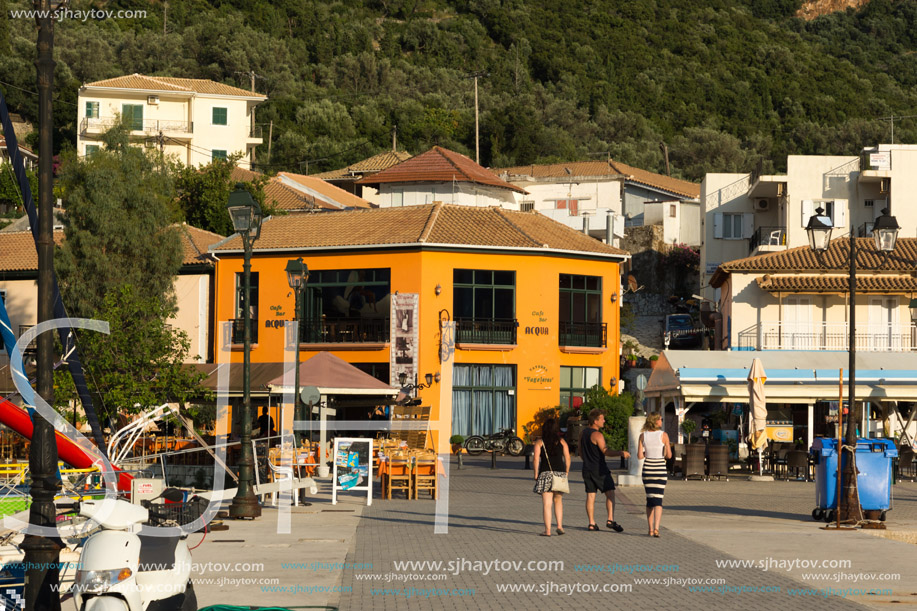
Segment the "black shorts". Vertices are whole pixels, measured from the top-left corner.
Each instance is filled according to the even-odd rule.
[[[615,484],[610,472],[601,473],[597,473],[590,471],[584,471],[582,472],[586,493],[591,493],[613,491],[615,488]]]

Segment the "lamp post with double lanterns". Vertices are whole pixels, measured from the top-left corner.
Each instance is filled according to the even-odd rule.
[[[440,374],[438,373],[434,375],[429,373],[425,374],[425,378],[426,384],[422,383],[418,384],[415,377],[415,383],[409,384],[407,383],[408,377],[406,372],[402,372],[398,374],[400,387],[405,391],[416,394],[416,391],[431,387],[434,381],[439,382],[440,380]]]
[[[857,442],[856,429],[860,419],[860,411],[856,403],[856,341],[856,279],[858,250],[854,234],[851,228],[847,255],[849,294],[848,337],[848,399],[849,413],[842,452],[850,452],[850,456],[843,465],[842,482],[841,487],[844,492],[838,509],[840,521],[849,522],[858,522],[863,518],[857,495],[857,479],[854,461],[855,451]],[[815,214],[810,218],[806,227],[810,247],[818,256],[829,249],[833,226],[831,218],[824,215],[823,208],[817,208]],[[883,253],[885,259],[894,249],[900,226],[886,208],[876,220],[872,230],[876,251]]]
[[[260,206],[240,182],[229,196],[227,207],[235,231],[240,234],[243,244],[243,301],[242,305],[244,330],[243,341],[243,398],[241,420],[239,475],[238,487],[229,509],[230,517],[238,519],[261,517],[261,507],[256,498],[252,484],[253,478],[253,459],[251,441],[252,425],[250,382],[251,322],[251,259],[253,242],[260,236],[262,213]]]
[[[285,269],[290,287],[295,293],[295,316],[297,330],[294,338],[295,360],[294,388],[293,399],[295,421],[302,421],[306,419],[304,412],[305,407],[300,398],[300,345],[302,338],[302,295],[309,277],[308,267],[301,257],[294,260],[289,260]],[[297,429],[295,433],[296,446],[300,447],[303,433]]]

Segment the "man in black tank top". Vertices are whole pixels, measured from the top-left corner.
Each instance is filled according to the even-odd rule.
[[[586,495],[586,510],[589,523],[588,530],[597,532],[600,528],[595,524],[594,513],[594,504],[597,491],[605,492],[608,518],[606,527],[617,532],[622,532],[623,528],[613,520],[614,498],[615,483],[605,460],[606,456],[622,456],[629,459],[630,455],[627,451],[615,451],[607,448],[604,437],[601,430],[605,423],[605,417],[601,410],[596,409],[589,412],[589,425],[583,432],[579,443],[580,453],[583,460],[582,473],[585,485]]]

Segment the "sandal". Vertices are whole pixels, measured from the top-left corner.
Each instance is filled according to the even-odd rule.
[[[557,532],[557,535],[564,535],[565,533],[564,529],[558,528],[556,532]]]
[[[659,532],[658,530],[654,530],[653,535],[653,537],[658,538],[660,538]]]
[[[547,537],[551,536],[550,533],[540,533],[540,536]]]
[[[606,524],[607,528],[619,533],[623,531],[623,527],[618,524],[614,521],[610,520],[608,520]]]
[[[600,530],[599,527],[595,524],[589,524],[587,530],[592,531],[598,531]]]

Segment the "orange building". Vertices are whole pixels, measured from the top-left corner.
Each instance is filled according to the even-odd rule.
[[[252,253],[253,363],[281,362],[293,341],[283,323],[294,318],[294,300],[284,272],[288,261],[302,256],[310,271],[304,302],[299,347],[303,361],[320,351],[330,352],[387,382],[398,385],[398,373],[405,373],[408,383],[423,382],[429,373],[434,384],[417,392],[436,421],[441,407],[440,370],[440,319],[455,320],[455,348],[451,400],[452,434],[487,434],[503,427],[522,428],[540,408],[572,403],[595,383],[616,391],[619,374],[619,266],[629,255],[536,213],[435,203],[419,206],[292,215],[266,219]],[[232,343],[232,362],[242,362],[241,292],[243,256],[241,238],[234,236],[211,249],[216,256],[216,321],[235,321],[231,337],[215,332],[216,342]]]

